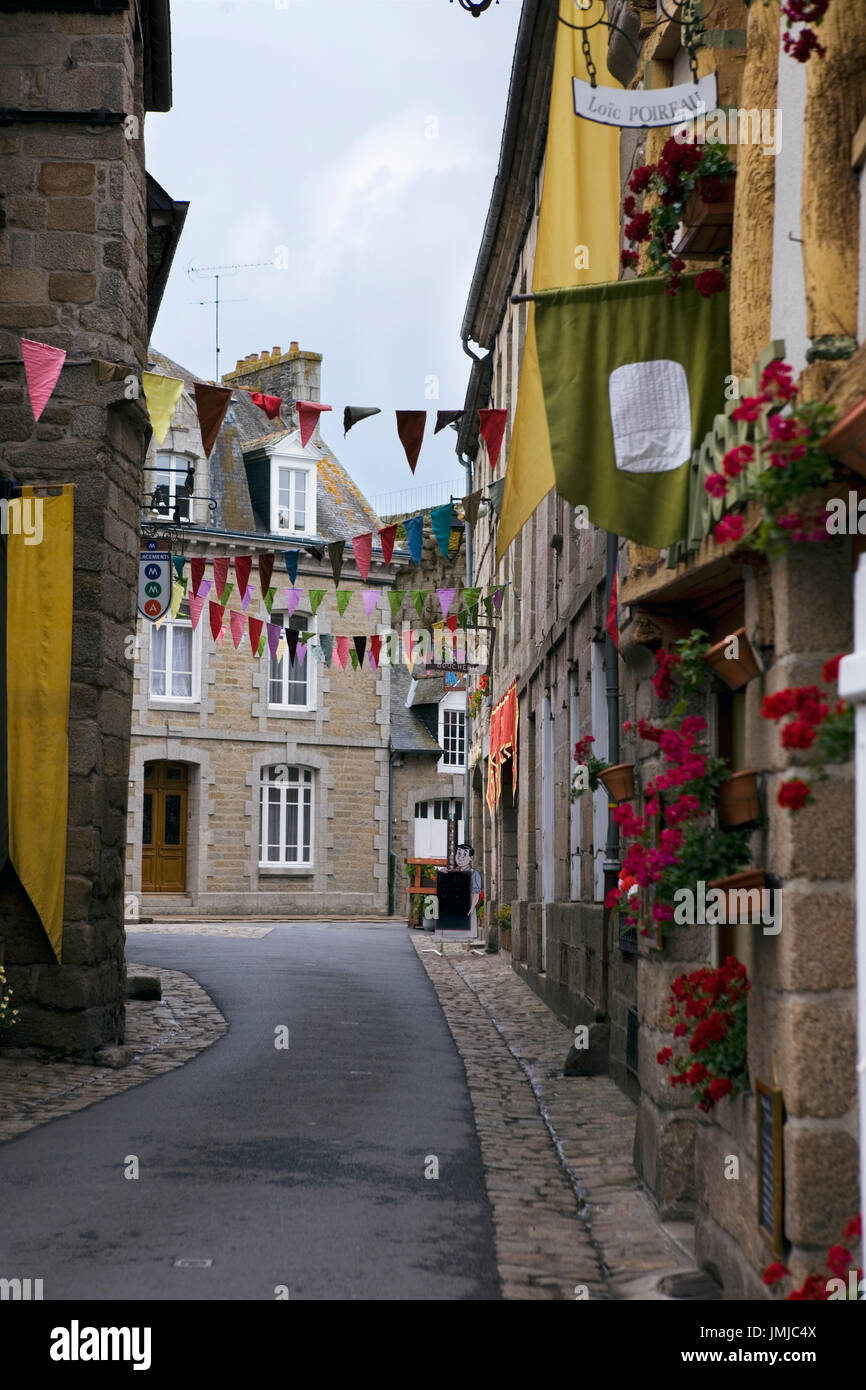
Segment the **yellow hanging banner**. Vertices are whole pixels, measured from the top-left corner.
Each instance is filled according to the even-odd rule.
[[[164,440],[183,389],[183,380],[144,371],[142,375],[143,389],[156,443],[160,446]]]

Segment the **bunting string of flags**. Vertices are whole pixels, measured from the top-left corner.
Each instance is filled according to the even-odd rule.
[[[242,386],[226,387],[218,384],[195,382],[193,391],[205,456],[209,459],[235,390],[243,390],[270,420],[280,418],[284,399]],[[21,353],[34,420],[38,421],[54,390],[67,357],[66,350],[21,337]],[[156,443],[162,445],[184,388],[183,379],[145,371],[142,375],[142,387]],[[427,410],[395,410],[397,434],[413,475],[418,461],[427,423]],[[479,433],[486,446],[492,470],[496,469],[506,428],[508,413],[506,408],[478,409]],[[306,447],[322,414],[334,408],[329,404],[307,401],[295,401],[302,448]],[[381,413],[381,408],[374,406],[345,406],[343,414],[344,436],[360,421]],[[97,379],[101,384],[124,377],[131,371],[127,367],[93,358],[92,363]],[[434,434],[463,418],[464,410],[437,410]]]

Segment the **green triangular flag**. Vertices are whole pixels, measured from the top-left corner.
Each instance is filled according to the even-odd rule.
[[[336,599],[339,616],[344,616],[352,596],[352,590],[342,590],[338,589],[336,592]]]
[[[309,642],[315,635],[315,633],[311,631],[303,631],[300,635],[300,640],[305,644]]]
[[[400,589],[389,589],[387,593],[392,619],[396,618],[402,605],[404,597],[404,591]]]
[[[260,637],[256,653],[256,657],[259,658],[262,656],[266,646],[267,640],[267,634],[263,631]]]
[[[221,595],[219,601],[222,606],[226,606],[230,596],[234,588],[234,582],[228,581],[225,586]]]
[[[183,580],[183,573],[186,561],[186,557],[182,555],[173,555],[173,564],[178,580]]]
[[[444,558],[448,557],[449,546],[453,521],[453,508],[450,500],[447,504],[431,509],[430,516],[433,533],[440,551]]]
[[[422,615],[424,604],[428,595],[429,590],[410,590],[410,596],[417,613],[420,618]]]
[[[493,596],[488,596],[483,600],[488,620],[492,620]]]
[[[459,626],[465,629],[469,624],[469,617],[470,617],[468,609],[460,609],[458,616],[458,622]]]
[[[351,648],[349,653],[353,668],[356,672],[359,668],[359,660],[357,651]]]
[[[536,292],[534,321],[539,368],[544,397],[557,493],[573,504],[585,506],[594,525],[639,544],[659,550],[688,535],[691,459],[724,409],[724,384],[730,368],[729,293],[699,295],[693,274],[686,274],[676,296],[667,295],[664,279],[657,277]]]
[[[309,589],[308,593],[312,615],[315,616],[318,609],[325,596],[325,591],[320,589]]]
[[[274,599],[277,591],[275,587],[269,587],[266,593],[262,594],[263,601],[266,607],[268,614],[270,615],[272,611]]]
[[[467,607],[470,611],[477,610],[481,592],[481,587],[464,587],[463,594],[464,601]]]
[[[332,657],[334,642],[334,637],[330,634],[320,634],[319,639],[319,643],[322,651],[325,664],[330,666]]]

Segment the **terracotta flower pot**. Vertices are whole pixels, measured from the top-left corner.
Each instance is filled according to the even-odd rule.
[[[762,889],[766,887],[766,872],[762,869],[751,869],[742,871],[718,880],[710,881],[707,885],[707,889],[719,889],[725,893],[726,903],[726,913],[730,916],[732,905],[729,895],[732,891]]]
[[[718,810],[721,823],[727,828],[741,826],[760,819],[762,811],[756,772],[749,770],[733,773],[730,779],[720,785],[718,797]]]
[[[635,793],[634,764],[623,764],[610,767],[598,775],[613,801],[620,803],[633,799]]]
[[[712,181],[712,191],[716,196],[709,202],[701,194],[710,191],[710,186],[695,188],[683,209],[682,219],[683,229],[681,237],[674,250],[679,257],[705,257],[717,255],[731,248],[732,244],[733,216],[736,186],[736,173],[726,181],[716,184]]]
[[[735,632],[711,647],[705,658],[706,663],[714,673],[732,690],[738,690],[760,673],[760,667],[743,627]],[[735,657],[725,656],[726,649],[729,645],[732,637],[737,639],[739,655]]]

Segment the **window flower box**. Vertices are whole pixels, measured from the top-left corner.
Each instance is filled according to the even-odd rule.
[[[704,659],[712,671],[717,676],[732,690],[739,690],[760,673],[760,666],[743,627],[711,647]],[[736,643],[736,656],[727,655],[732,642]]]
[[[732,174],[727,180],[710,179],[700,182],[690,195],[683,209],[681,235],[674,249],[677,256],[685,258],[704,258],[717,256],[731,249],[733,237],[733,213],[735,196],[736,174]]]
[[[761,801],[758,789],[757,772],[749,770],[735,773],[719,787],[717,806],[721,824],[728,828],[741,826],[760,821],[762,813]]]

